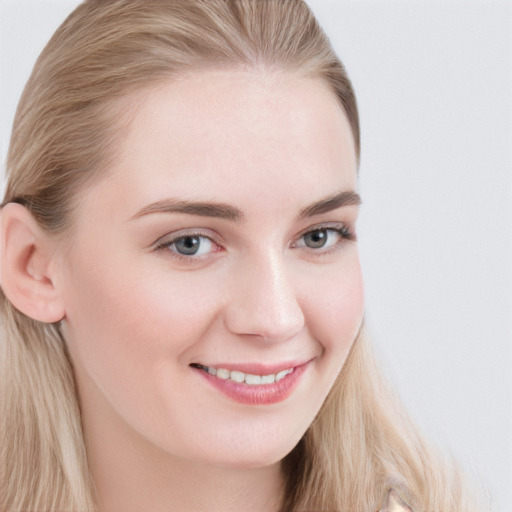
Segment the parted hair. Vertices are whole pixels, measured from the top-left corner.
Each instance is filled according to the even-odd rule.
[[[72,233],[77,194],[107,172],[130,115],[119,108],[120,99],[133,91],[203,69],[223,67],[231,69],[269,69],[324,80],[332,89],[351,126],[358,158],[360,150],[359,122],[355,97],[347,73],[307,5],[301,0],[86,0],[62,24],[41,54],[24,91],[16,113],[6,166],[8,180],[3,204],[16,201],[28,209],[42,229],[65,236]],[[282,464],[286,485],[282,511],[377,511],[387,488],[397,489],[415,511],[464,512],[474,510],[456,470],[449,470],[446,461],[427,445],[381,377],[362,327],[340,374],[314,422]],[[0,378],[0,511],[91,512],[95,510],[94,487],[90,477],[72,365],[58,324],[44,324],[23,315],[1,291]]]

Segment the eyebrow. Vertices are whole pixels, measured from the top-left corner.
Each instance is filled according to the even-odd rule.
[[[361,203],[361,198],[356,192],[350,191],[345,191],[326,198],[312,204],[303,209],[299,214],[299,218],[302,219],[325,213],[326,213],[345,206],[359,206]]]
[[[129,219],[134,220],[150,214],[163,213],[179,213],[209,217],[214,217],[239,222],[244,219],[244,215],[241,210],[233,206],[227,204],[214,202],[196,202],[169,198],[152,203],[144,207]],[[345,191],[320,200],[312,204],[301,210],[299,214],[299,219],[303,219],[309,217],[329,212],[336,209],[346,206],[361,205],[361,199],[358,194],[352,191]]]
[[[243,219],[243,212],[237,208],[223,203],[209,202],[195,202],[183,200],[169,199],[165,199],[145,206],[129,220],[133,220],[149,214],[160,213],[180,213],[225,219],[238,222]]]

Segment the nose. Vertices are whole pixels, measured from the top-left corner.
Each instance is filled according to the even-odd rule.
[[[278,255],[266,255],[238,268],[232,285],[230,300],[225,310],[225,324],[227,329],[234,334],[256,336],[268,343],[275,343],[288,340],[301,331],[305,324],[305,319],[301,305],[293,285],[293,280],[287,277],[284,263]]]

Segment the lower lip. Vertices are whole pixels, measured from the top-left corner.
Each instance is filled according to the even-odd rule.
[[[237,402],[248,405],[269,405],[283,401],[290,396],[299,383],[302,376],[309,365],[309,362],[294,368],[293,372],[289,374],[277,382],[271,384],[261,385],[250,385],[235,382],[229,379],[223,380],[212,375],[201,369],[193,369],[198,372],[213,386],[231,399]]]

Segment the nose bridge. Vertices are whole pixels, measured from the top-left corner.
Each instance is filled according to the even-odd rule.
[[[304,325],[304,317],[300,302],[297,296],[290,268],[287,268],[283,255],[275,251],[268,250],[257,254],[240,264],[233,287],[230,304],[226,313],[226,321],[228,329],[233,333],[258,336],[269,342],[285,341],[301,330]]]

